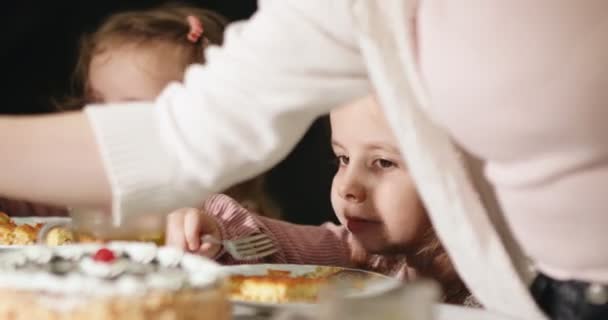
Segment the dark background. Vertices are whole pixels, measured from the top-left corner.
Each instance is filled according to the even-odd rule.
[[[82,33],[92,31],[106,16],[117,11],[129,9],[140,9],[168,2],[157,0],[136,0],[38,1],[22,0],[7,2],[4,6],[0,23],[0,32],[3,47],[0,53],[0,66],[4,80],[1,91],[2,95],[0,114],[35,114],[52,112],[54,108],[50,101],[52,97],[62,97],[68,92],[71,72],[74,66],[79,38]],[[287,220],[300,223],[317,224],[334,218],[329,199],[332,170],[330,165],[331,151],[329,144],[329,130],[325,118],[316,122],[293,152],[281,163],[269,173],[268,186],[270,192],[280,205]],[[232,20],[246,19],[254,13],[257,7],[255,0],[197,0],[193,1],[181,1],[217,11]]]

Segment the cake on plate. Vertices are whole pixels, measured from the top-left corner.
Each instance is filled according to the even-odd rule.
[[[309,302],[316,302],[321,287],[326,284],[326,280],[321,278],[312,278],[281,276],[254,276],[234,275],[230,277],[231,289],[231,297],[237,300],[267,303]]]
[[[337,273],[341,272],[342,268],[334,267],[324,267],[318,266],[315,271],[305,274],[297,276],[286,270],[268,269],[266,275],[250,275],[234,274],[230,276],[231,298],[236,300],[253,302],[270,303],[287,303],[300,302],[309,303],[316,302],[322,289],[329,284],[330,278]]]
[[[0,253],[0,319],[15,320],[35,319],[40,320],[185,320],[193,319],[202,320],[210,319],[225,320],[230,319],[231,313],[228,297],[228,286],[220,266],[213,261],[168,247],[158,247],[153,244],[113,242],[103,246],[95,244],[62,246],[58,247],[32,246]]]

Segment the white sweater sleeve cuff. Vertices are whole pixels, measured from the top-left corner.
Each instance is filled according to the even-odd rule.
[[[105,170],[111,185],[112,193],[112,209],[115,223],[120,224],[126,214],[165,214],[176,208],[174,204],[178,203],[182,206],[199,204],[206,194],[201,192],[200,186],[190,189],[176,185],[175,177],[177,161],[164,145],[159,135],[157,114],[152,103],[131,103],[110,106],[88,106],[85,110],[93,128],[100,150]],[[186,189],[176,193],[175,188]]]

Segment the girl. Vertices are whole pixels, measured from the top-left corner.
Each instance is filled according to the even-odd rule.
[[[89,103],[103,103],[137,101],[152,101],[168,83],[182,80],[185,69],[192,63],[205,63],[204,49],[210,45],[220,45],[223,40],[223,32],[228,20],[211,11],[189,6],[175,5],[169,5],[142,11],[130,11],[112,15],[92,34],[84,37],[81,42],[80,53],[73,78],[74,96],[57,103],[61,110],[78,109]],[[224,191],[254,212],[275,218],[279,218],[279,211],[264,190],[265,186],[263,175],[230,188]],[[0,211],[4,211],[13,216],[22,216],[66,215],[64,209],[4,199],[0,199]]]
[[[116,220],[135,219],[140,210],[156,210],[189,203],[270,167],[293,146],[311,120],[372,87],[376,90],[397,140],[438,234],[464,280],[488,308],[514,318],[543,319],[540,306],[551,319],[608,319],[608,250],[596,250],[599,244],[608,242],[608,202],[606,198],[608,163],[606,88],[608,82],[607,1],[467,1],[395,1],[311,0],[307,1],[266,1],[248,23],[229,28],[227,46],[207,53],[211,60],[206,67],[190,67],[184,85],[169,86],[155,103],[139,103],[127,108],[88,107],[86,112],[44,119],[0,117],[0,150],[5,170],[0,170],[0,193],[64,203],[104,206],[113,201]],[[480,159],[485,172],[472,172],[467,151]],[[34,188],[21,182],[32,177],[42,177]],[[525,256],[530,257],[539,276],[531,272]],[[137,125],[136,132],[115,131]],[[488,181],[495,190],[477,188]],[[20,139],[20,144],[5,142]]]
[[[211,234],[222,239],[234,239],[260,232],[269,233],[280,250],[267,258],[268,262],[331,265],[361,268],[380,272],[406,280],[420,275],[437,279],[443,288],[445,302],[462,303],[470,295],[457,275],[433,231],[425,210],[398,150],[396,142],[374,98],[368,97],[331,113],[332,144],[338,166],[332,185],[331,200],[336,214],[341,222],[340,226],[328,223],[319,227],[296,225],[255,216],[226,196],[218,195],[207,200],[202,210],[192,209],[183,209],[169,215],[167,234],[168,244],[216,258],[224,263],[237,263],[227,254],[223,254],[218,246],[200,243],[202,234]]]

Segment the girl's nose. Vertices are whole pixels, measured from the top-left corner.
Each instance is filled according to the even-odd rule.
[[[338,194],[346,201],[358,203],[366,201],[366,192],[364,186],[361,184],[353,173],[349,173],[344,176],[340,186],[338,190]]]

